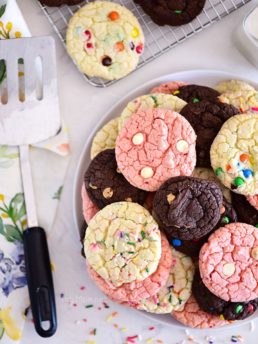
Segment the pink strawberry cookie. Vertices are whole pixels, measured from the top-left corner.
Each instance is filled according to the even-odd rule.
[[[225,320],[221,317],[209,314],[201,310],[194,297],[192,295],[180,310],[174,311],[171,313],[173,317],[181,323],[192,328],[197,328],[202,329],[220,327],[226,325],[230,323],[230,321]]]
[[[172,266],[172,262],[174,265],[175,263],[172,258],[171,249],[169,244],[164,234],[161,234],[161,240],[162,252],[160,261],[156,271],[151,275],[145,279],[141,281],[136,281],[129,283],[124,284],[119,287],[115,287],[111,282],[105,281],[87,262],[87,269],[90,276],[95,282],[102,292],[109,297],[114,301],[120,302],[132,302],[131,306],[133,306],[133,302],[139,300],[143,298],[148,298],[152,296],[158,292],[165,284],[168,278]]]
[[[87,224],[89,223],[89,222],[93,217],[99,210],[93,203],[90,199],[88,195],[84,183],[82,186],[81,192],[82,202],[83,212],[84,218]]]
[[[258,230],[253,226],[242,223],[231,223],[217,230],[209,237],[208,241],[202,248],[200,252],[199,261],[200,273],[203,281],[206,286],[211,292],[225,301],[238,302],[250,301],[258,297]]]
[[[196,163],[196,153],[195,149],[196,135],[193,129],[187,120],[179,114],[170,110],[164,109],[157,108],[153,109],[141,110],[130,117],[118,135],[116,142],[116,156],[118,167],[127,180],[133,185],[141,189],[149,191],[156,191],[164,181],[172,177],[183,175],[190,176],[192,173]]]
[[[150,92],[151,94],[154,93],[172,94],[173,94],[174,90],[175,91],[180,87],[185,85],[187,84],[183,82],[171,81],[173,82],[164,83],[160,84],[160,85],[153,88]]]
[[[247,199],[252,206],[256,209],[258,210],[258,195],[253,195],[255,196],[248,196]]]

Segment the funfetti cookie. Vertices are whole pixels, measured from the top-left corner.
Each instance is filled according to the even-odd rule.
[[[143,204],[146,197],[147,193],[131,185],[124,177],[118,167],[115,156],[115,149],[107,149],[107,150],[100,152],[91,162],[84,176],[84,181],[88,196],[95,205],[100,209],[109,204],[120,201],[135,202],[141,204]]]
[[[258,194],[253,196],[248,196],[247,199],[252,206],[258,211]]]
[[[195,273],[192,287],[193,295],[201,309],[206,312],[212,314],[220,316],[220,318],[228,320],[242,320],[254,314],[254,313],[258,307],[258,299],[253,300],[248,302],[231,302],[225,301],[216,296],[210,292],[208,288],[203,283],[199,273],[198,268]]]
[[[245,196],[239,194],[233,193],[232,194],[232,203],[237,212],[239,221],[252,225],[258,228],[258,210],[254,207],[248,201]]]
[[[215,101],[202,100],[196,103],[191,102],[184,107],[181,111],[180,114],[186,118],[189,122],[195,131],[197,135],[196,147],[197,157],[197,161],[196,165],[199,167],[210,167],[210,148],[212,143],[219,131],[225,121],[234,115],[239,114],[239,110],[231,105],[225,104]]]
[[[191,258],[182,253],[176,251],[175,249],[171,248],[173,263],[170,273],[165,285],[155,294],[151,297],[147,299],[140,299],[136,307],[137,309],[144,310],[151,313],[162,314],[166,314],[178,309],[188,300],[191,295],[192,291],[192,284],[194,273],[194,265]]]
[[[185,304],[180,310],[174,311],[171,314],[176,320],[185,325],[192,328],[204,329],[221,327],[231,323],[229,321],[222,319],[218,316],[207,313],[200,309],[198,304],[192,295]]]
[[[245,82],[241,80],[227,80],[220,83],[215,87],[222,95],[218,97],[221,102],[233,105],[240,110],[238,111],[244,113],[248,111],[250,112],[258,113],[258,94],[254,87]]]
[[[100,129],[94,137],[92,143],[90,155],[92,160],[93,159],[102,151],[107,149],[111,149],[115,148],[115,144],[118,133],[118,128],[119,118],[115,118],[111,120]]]
[[[67,51],[78,67],[80,71],[91,77],[99,77],[109,80],[122,78],[136,68],[144,47],[144,37],[138,21],[134,15],[125,7],[114,2],[106,1],[94,1],[87,4],[74,14],[69,23],[66,36]]]
[[[169,239],[176,238],[186,240],[198,240],[214,229],[219,220],[223,201],[223,196],[219,187],[215,182],[191,177],[174,177],[176,178],[171,178],[164,183],[155,194],[153,209],[155,217]]]
[[[242,80],[236,80],[232,79],[234,80],[226,80],[222,81],[215,86],[214,89],[215,89],[221,94],[228,92],[233,92],[237,93],[240,90],[248,92],[252,92],[252,93],[256,92],[255,88],[246,82]]]
[[[90,223],[89,222],[99,210],[99,209],[91,200],[88,195],[84,184],[82,185],[81,194],[82,201],[83,215],[86,222],[86,223]]]
[[[125,283],[129,283],[136,280],[140,281],[146,278],[156,271],[161,257],[161,236],[158,226],[156,222],[147,210],[138,204],[127,202],[118,202],[109,205],[98,212],[89,223],[86,233],[84,243],[85,254],[88,262],[95,271],[103,278],[118,287]]]
[[[186,102],[179,98],[170,94],[171,95],[164,94],[154,94],[144,95],[137,98],[128,103],[122,113],[120,117],[119,124],[119,132],[126,122],[132,115],[141,110],[159,108],[172,110],[176,112],[180,112],[185,106]]]
[[[223,194],[223,195],[228,202],[231,203],[231,191],[223,185],[220,181],[216,176],[214,172],[211,168],[197,167],[196,167],[193,172],[192,176],[198,178],[209,180],[216,182],[219,186]]]
[[[145,0],[135,0],[135,2],[139,4],[155,23],[161,26],[165,25],[178,26],[186,24],[192,21],[202,10],[205,4],[205,0],[188,0],[183,2],[179,0],[151,0],[153,1]]]
[[[173,237],[170,240],[170,244],[176,249],[181,252],[182,252],[187,255],[196,259],[199,257],[199,253],[203,245],[208,239],[211,234],[212,233],[217,229],[229,223],[237,222],[238,220],[237,214],[231,203],[229,203],[224,197],[223,200],[223,204],[220,213],[220,219],[219,221],[211,232],[202,237],[198,240],[184,240]]]
[[[209,237],[208,242],[201,248],[199,259],[199,265],[201,277],[207,288],[214,294],[225,301],[238,302],[244,302],[252,300],[258,297],[258,233],[257,228],[247,224],[241,223],[231,223],[217,230]]]
[[[142,110],[136,113],[128,119],[118,136],[116,143],[116,156],[118,167],[128,181],[133,185],[144,190],[151,191],[157,190],[163,182],[172,176],[185,175],[191,175],[195,166],[196,158],[195,144],[196,136],[194,130],[186,119],[179,114],[170,110],[162,109],[151,109],[147,110]]]
[[[105,280],[87,263],[87,269],[90,276],[103,293],[113,300],[120,303],[128,302],[135,307],[138,303],[139,300],[148,298],[155,294],[165,285],[170,273],[172,268],[176,263],[175,259],[172,259],[171,249],[169,244],[164,234],[161,233],[161,248],[162,250],[160,259],[156,271],[147,277],[143,280],[139,281],[134,281],[130,283],[125,283],[118,287],[114,286],[111,282]]]
[[[213,89],[209,87],[205,86],[190,84],[192,85],[185,85],[180,87],[175,91],[172,94],[184,100],[188,103],[197,103],[203,100],[217,101],[220,94],[220,93]]]
[[[152,94],[155,93],[171,94],[170,95],[175,91],[181,86],[186,85],[186,83],[178,81],[170,81],[172,82],[163,83],[151,89],[150,93]]]
[[[229,118],[223,125],[212,144],[210,154],[211,164],[215,173],[222,183],[233,191],[245,195],[254,195],[258,193],[258,115],[250,114],[241,114]]]

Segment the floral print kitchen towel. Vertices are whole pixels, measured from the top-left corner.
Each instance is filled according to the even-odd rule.
[[[18,148],[0,145],[0,342],[5,344],[16,343],[21,339],[22,331],[29,302],[25,272],[22,236],[23,231],[26,227],[26,210],[23,193],[20,172]],[[62,130],[56,137],[33,146],[31,150],[31,159],[39,222],[41,226],[49,232],[53,223],[56,211],[61,194],[65,172],[68,164],[69,148],[66,126],[63,126]],[[0,1],[0,39],[6,39],[30,36],[29,31],[18,7],[15,0]],[[0,88],[4,86],[6,76],[5,63],[0,60]],[[19,71],[19,77],[24,77],[23,70],[23,64],[21,60]]]

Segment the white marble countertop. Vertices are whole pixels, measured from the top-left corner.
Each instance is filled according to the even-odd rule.
[[[242,336],[244,343],[253,344],[257,343],[258,331],[258,321],[232,329],[222,329],[211,332],[191,330],[187,331],[155,323],[134,310],[125,309],[108,301],[109,308],[103,308],[103,296],[86,277],[84,262],[79,253],[80,248],[72,214],[72,193],[75,171],[78,159],[84,143],[91,131],[106,110],[130,90],[145,82],[158,76],[176,71],[201,68],[222,70],[235,73],[246,78],[258,78],[258,71],[241,54],[236,47],[235,38],[236,29],[250,9],[254,6],[256,2],[252,2],[211,27],[180,45],[125,79],[106,89],[98,89],[88,85],[75,68],[53,30],[36,2],[31,0],[17,0],[33,35],[51,34],[56,38],[57,46],[61,111],[69,127],[72,156],[54,229],[55,237],[50,248],[52,260],[56,263],[55,286],[57,297],[58,319],[59,324],[57,334],[49,339],[42,339],[35,334],[31,321],[27,320],[21,344],[50,343],[125,344],[128,336],[139,335],[133,342],[138,343],[164,343],[168,344],[185,343],[223,343],[232,343],[231,335]],[[92,334],[96,328],[96,335]],[[85,308],[90,305],[94,307]]]

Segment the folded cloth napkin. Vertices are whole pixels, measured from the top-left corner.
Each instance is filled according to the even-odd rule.
[[[29,300],[26,282],[22,237],[22,233],[26,226],[26,211],[21,181],[18,148],[5,146],[0,146],[0,342],[6,344],[16,342],[20,340],[25,319],[26,309],[29,305]],[[63,125],[61,132],[55,137],[31,147],[31,155],[32,170],[39,222],[42,227],[49,232],[53,223],[59,199],[61,194],[64,177],[69,158],[69,147],[66,127]],[[30,33],[15,0],[0,1],[0,39],[6,39],[30,36]],[[0,90],[4,84],[6,75],[4,61],[0,61]],[[23,77],[22,65],[18,76]]]

